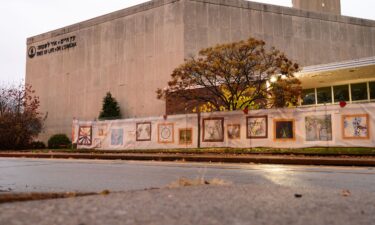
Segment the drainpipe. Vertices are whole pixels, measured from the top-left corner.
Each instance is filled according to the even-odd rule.
[[[200,122],[201,120],[201,116],[200,107],[198,107],[197,112],[197,126],[198,130],[197,134],[198,136],[197,143],[197,147],[200,148],[201,146],[201,126]]]

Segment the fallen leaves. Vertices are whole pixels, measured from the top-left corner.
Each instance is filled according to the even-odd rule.
[[[110,194],[110,191],[108,190],[104,190],[99,193],[102,195],[106,195]]]
[[[168,188],[175,188],[191,186],[211,185],[223,186],[232,184],[232,183],[221,179],[215,178],[210,180],[206,180],[202,178],[192,179],[191,179],[183,177],[175,181],[168,185]]]
[[[351,196],[351,192],[350,191],[345,189],[346,190],[342,190],[341,194],[343,197],[347,197]]]

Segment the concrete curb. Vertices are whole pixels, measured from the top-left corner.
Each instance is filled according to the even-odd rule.
[[[175,154],[109,154],[67,153],[0,153],[0,157],[7,158],[45,158],[68,159],[88,159],[111,160],[125,160],[148,161],[175,161],[198,162],[210,162],[233,163],[246,163],[269,164],[307,165],[345,166],[356,166],[375,167],[375,157],[368,157],[364,158],[356,157],[311,157],[307,156],[303,157],[299,156],[284,156],[254,155],[213,155]]]

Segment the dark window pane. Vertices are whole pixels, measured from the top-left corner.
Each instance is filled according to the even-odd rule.
[[[307,89],[302,91],[302,101],[303,99],[302,105],[309,105],[317,103],[315,101],[315,89]]]
[[[369,83],[370,93],[370,97],[371,99],[375,99],[375,82],[371,82]]]
[[[368,99],[367,84],[368,83],[360,83],[358,84],[351,84],[351,87],[352,101],[362,100],[366,100]]]
[[[342,85],[338,86],[334,86],[333,88],[334,92],[334,101],[336,102],[345,101],[349,101],[349,86],[347,85]]]
[[[325,87],[323,88],[318,88],[317,91],[317,96],[318,104],[327,103],[332,103],[332,96],[331,87]]]

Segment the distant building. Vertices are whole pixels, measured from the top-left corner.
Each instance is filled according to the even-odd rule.
[[[342,92],[346,100],[349,92],[349,101],[357,101],[357,90],[364,91],[366,85],[367,99],[363,96],[358,97],[359,101],[372,99],[375,78],[373,58],[375,54],[375,21],[340,16],[340,0],[313,1],[309,0],[293,0],[294,8],[283,7],[238,0],[155,0],[33,37],[27,39],[27,59],[26,82],[33,85],[41,99],[41,110],[48,113],[45,131],[41,137],[44,141],[51,135],[57,133],[70,133],[72,119],[93,120],[97,118],[106,92],[110,91],[119,102],[123,114],[127,117],[140,117],[162,115],[166,112],[166,103],[156,99],[155,90],[166,85],[174,68],[183,63],[185,58],[195,55],[200,49],[220,43],[232,42],[253,37],[264,40],[269,46],[273,46],[285,52],[287,56],[307,69],[299,75],[304,87],[308,102],[316,104],[322,103],[320,95],[331,95],[331,102],[329,98],[323,102],[334,103],[337,92]],[[315,66],[330,63],[332,68],[325,66]],[[352,67],[346,65],[340,61],[347,61]],[[360,62],[367,62],[366,66],[361,66]]]
[[[305,10],[317,12],[328,13],[339,15],[341,15],[341,0],[292,0],[294,9],[295,8]]]

